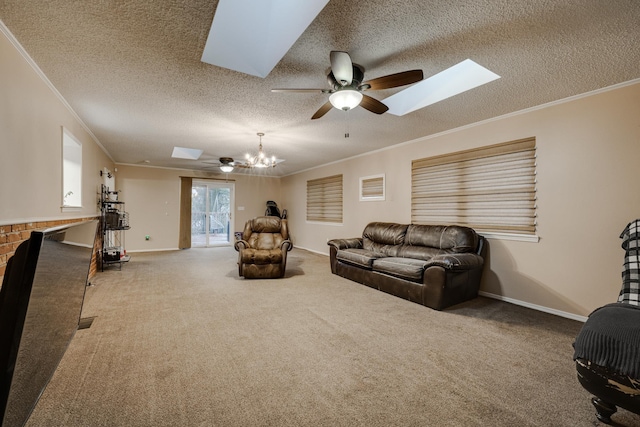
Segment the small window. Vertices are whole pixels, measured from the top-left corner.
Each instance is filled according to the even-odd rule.
[[[380,174],[382,175],[377,175],[365,177],[360,178],[359,192],[360,196],[360,201],[381,201],[385,200],[385,174]]]
[[[413,223],[449,225],[453,224],[466,225],[486,234],[503,235],[506,239],[510,236],[536,236],[536,156],[535,137],[434,157],[412,161],[412,200],[411,217]]]
[[[62,208],[78,208],[82,206],[81,188],[82,180],[82,144],[67,130],[63,128],[62,137],[62,150],[63,166],[62,164],[63,177]]]
[[[335,175],[333,176],[307,181],[307,210],[306,217],[307,221],[313,221],[333,223],[342,223],[343,217],[343,175]]]

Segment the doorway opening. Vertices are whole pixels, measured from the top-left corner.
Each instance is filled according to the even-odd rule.
[[[192,247],[205,247],[229,245],[233,242],[233,228],[232,208],[234,204],[234,183],[199,181],[194,180],[192,186],[191,236]]]

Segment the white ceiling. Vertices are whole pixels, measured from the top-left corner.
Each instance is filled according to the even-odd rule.
[[[286,160],[273,169],[248,172],[283,175],[578,94],[640,78],[640,2],[636,0],[488,0],[466,1],[438,0],[331,0],[265,79],[212,65],[200,61],[218,1],[204,0],[132,0],[76,1],[4,0],[0,2],[0,19],[118,163],[199,169],[207,165],[203,162],[225,156],[240,158],[248,150],[257,151],[259,131],[266,133],[262,140],[266,154]],[[327,93],[271,93],[272,88],[325,88],[330,50],[346,50],[357,63],[365,67],[365,80],[412,69],[423,69],[426,79],[468,58],[501,76],[498,80],[400,117],[388,113],[378,116],[359,107],[347,113],[334,109],[318,120],[309,119],[328,99]],[[174,146],[204,150],[199,161],[171,158]],[[398,92],[400,88],[366,92],[380,100]]]

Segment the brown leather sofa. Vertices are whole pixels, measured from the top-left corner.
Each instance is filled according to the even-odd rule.
[[[287,220],[272,216],[263,216],[249,220],[245,225],[241,240],[237,240],[234,245],[235,249],[239,252],[238,259],[239,275],[247,279],[264,278],[280,278],[284,276],[286,267],[287,253],[294,247],[289,239]]]
[[[361,237],[329,240],[331,269],[333,273],[390,294],[439,310],[477,297],[484,263],[484,238],[468,227],[456,226],[422,225],[373,222],[366,226]]]

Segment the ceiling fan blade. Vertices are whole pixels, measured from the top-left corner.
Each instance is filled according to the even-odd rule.
[[[281,89],[283,88],[280,88],[276,89],[271,89],[271,92],[301,92],[299,93],[306,92],[313,92],[317,93],[319,92],[321,93],[330,91],[327,89],[316,89],[308,88],[310,89],[302,88],[287,88]]]
[[[361,86],[368,85],[370,90],[376,90],[392,88],[407,85],[421,81],[424,77],[422,70],[411,70],[409,71],[401,72],[377,78],[364,82]]]
[[[382,114],[388,110],[388,107],[383,103],[367,95],[363,95],[363,99],[359,105],[364,108],[376,114]]]
[[[331,69],[336,80],[340,85],[344,86],[351,85],[353,78],[353,67],[351,59],[347,52],[337,51],[331,51],[330,54]]]
[[[312,120],[320,118],[326,114],[327,112],[333,108],[331,102],[326,102],[311,118]]]

